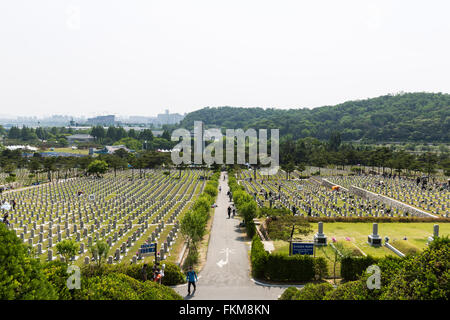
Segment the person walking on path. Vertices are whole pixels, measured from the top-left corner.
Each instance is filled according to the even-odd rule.
[[[231,212],[231,208],[229,205],[227,211],[228,209],[228,218],[230,219]]]
[[[194,271],[192,265],[191,267],[190,265],[189,270],[187,273],[188,289],[188,295],[191,295],[190,291],[191,285],[192,285],[194,289],[192,294],[194,294],[196,290],[196,281],[198,281],[198,278],[196,272]]]
[[[234,206],[232,210],[233,215],[233,219],[235,217],[236,209]]]

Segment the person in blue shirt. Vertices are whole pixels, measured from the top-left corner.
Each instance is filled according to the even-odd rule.
[[[195,282],[199,280],[198,279],[196,272],[193,269],[191,265],[189,268],[189,271],[187,272],[188,290],[188,295],[191,295],[190,290],[192,284],[194,288],[194,290],[192,294],[194,294],[196,290],[196,286]]]

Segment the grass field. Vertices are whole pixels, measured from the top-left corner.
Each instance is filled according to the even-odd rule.
[[[368,235],[372,233],[372,223],[354,223],[336,222],[334,223],[324,223],[324,232],[328,238],[328,241],[332,241],[333,236],[338,241],[344,241],[361,249],[365,254],[380,257],[387,255],[393,255],[393,252],[384,247],[375,248],[368,245],[367,240]],[[384,242],[384,237],[388,236],[391,244],[396,242],[398,246],[402,246],[398,248],[401,252],[401,248],[417,248],[421,250],[427,247],[427,238],[433,234],[433,223],[378,223],[378,234],[382,237]],[[278,240],[273,243],[277,252],[288,253],[288,242]],[[450,223],[439,223],[440,233],[441,236],[450,235]],[[317,228],[318,227],[314,226],[314,232],[302,239],[306,241],[312,241]],[[402,241],[405,236],[408,241]]]
[[[367,237],[372,231],[372,223],[345,223],[338,222],[334,223],[324,223],[324,232],[328,238],[328,243],[333,242],[332,238],[343,244],[345,248],[353,251],[357,255],[362,255],[361,251],[367,255],[371,255],[375,257],[383,257],[388,255],[397,256],[392,251],[385,247],[371,247],[367,242]],[[429,236],[433,234],[433,223],[378,223],[378,233],[382,238],[384,244],[384,237],[388,236],[392,245],[403,253],[408,254],[419,252],[427,247],[427,240]],[[289,254],[289,245],[288,241],[274,240],[275,253]],[[330,245],[320,248],[315,247],[315,257],[325,257],[327,256],[332,257],[334,254],[334,250]],[[450,223],[439,223],[440,236],[450,235]],[[314,232],[305,237],[296,236],[305,241],[312,241],[317,228],[314,226]],[[333,270],[333,262],[327,259],[329,276],[332,276]],[[339,276],[340,272],[340,264],[336,264],[336,275]],[[408,240],[402,240],[405,236]]]
[[[54,148],[54,150],[52,151],[50,149],[44,150],[46,151],[39,150],[40,152],[60,152],[69,153],[78,154],[87,155],[89,154],[89,150],[85,149],[85,150],[76,149],[78,150],[72,150],[72,148],[68,147],[70,148]]]

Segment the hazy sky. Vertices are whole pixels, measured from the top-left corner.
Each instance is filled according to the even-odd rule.
[[[168,109],[172,112],[184,113],[208,106],[228,106],[292,108],[332,105],[353,99],[362,99],[400,91],[450,92],[450,1],[342,0],[319,1],[255,0],[122,0],[6,0],[0,2],[0,114],[27,115],[62,114],[93,116],[106,113],[121,115],[154,115]]]

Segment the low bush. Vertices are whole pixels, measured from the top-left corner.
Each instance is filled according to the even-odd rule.
[[[301,289],[296,292],[291,299],[292,300],[323,300],[326,295],[330,292],[334,290],[334,286],[329,283],[325,282],[326,283],[316,284],[308,283]]]
[[[44,299],[48,300],[59,299],[54,287],[47,279],[43,270],[43,266],[38,259],[33,258],[30,254],[31,248],[24,244],[20,239],[13,231],[8,229],[4,223],[0,222],[0,300],[35,300]]]
[[[141,281],[143,281],[142,265],[132,264],[133,265],[123,264],[116,264],[112,265],[104,264],[99,267],[92,265],[83,266],[81,270],[82,276],[88,278],[98,276],[102,276],[114,273],[122,273],[135,279]],[[167,285],[175,285],[185,283],[185,279],[184,275],[180,269],[176,264],[165,262],[164,276],[162,279],[162,284]],[[149,278],[152,273],[153,264],[149,263],[147,266],[146,271]]]
[[[297,294],[299,290],[295,287],[288,287],[281,295],[278,300],[293,300],[293,297]]]
[[[322,279],[323,279],[328,276],[328,266],[327,262],[324,258],[320,257],[318,257],[314,259],[314,267],[316,278],[317,280]]]
[[[183,263],[183,267],[182,265],[183,270],[187,270],[190,266],[194,266],[198,262],[199,258],[199,255],[197,250],[194,250],[190,249]]]
[[[450,296],[450,240],[448,237],[440,237],[431,242],[427,248],[419,254],[400,259],[391,259],[380,267],[382,270],[382,281],[382,293],[379,299],[394,300],[448,300]]]
[[[264,273],[266,279],[271,281],[290,282],[305,282],[313,280],[315,279],[314,257],[298,255],[289,256],[282,254],[275,254],[277,253],[268,255]]]
[[[329,291],[325,296],[323,300],[371,300],[376,299],[374,292],[368,289],[367,285],[361,281],[352,281],[339,285],[334,291]]]
[[[267,262],[268,253],[269,252],[265,251],[264,246],[262,242],[256,234],[253,238],[251,249],[251,257],[252,273],[254,277],[259,278],[264,278],[265,267]]]
[[[416,255],[402,258],[391,256],[378,259],[376,265],[381,269],[380,289],[368,289],[367,282],[372,275],[363,271],[358,280],[344,283],[332,291],[326,288],[322,291],[312,285],[307,285],[301,290],[289,289],[282,295],[282,299],[309,299],[320,298],[321,293],[325,293],[324,300],[449,300],[450,266],[450,241],[448,237],[440,237],[429,244],[428,248]],[[375,262],[373,258],[364,259],[360,258],[346,258],[344,261],[349,273],[353,277],[359,273],[356,269],[363,270],[367,264],[371,264]],[[305,290],[308,286],[312,290]]]
[[[46,262],[43,267],[43,271],[45,275],[48,280],[54,287],[57,294],[59,300],[72,300],[74,291],[68,289],[67,284],[67,280],[69,276],[67,272],[68,265],[66,263],[59,260],[55,260],[50,262]]]
[[[367,268],[371,265],[377,263],[378,259],[377,259],[369,255],[365,257],[355,257],[349,256],[342,258],[341,265],[341,276],[344,280],[349,281],[355,280],[364,273]]]
[[[243,217],[246,228],[246,232],[248,237],[252,238],[256,233],[256,227],[254,223],[253,219],[257,217],[258,213],[258,206],[256,202],[252,196],[246,192],[244,188],[238,184],[234,177],[230,176],[229,179],[228,184],[232,193],[233,200],[239,214]]]
[[[82,278],[81,290],[75,290],[75,298],[78,300],[182,300],[182,297],[176,293],[173,289],[150,281],[142,282],[122,273],[113,273],[103,276],[96,276],[88,278]]]

